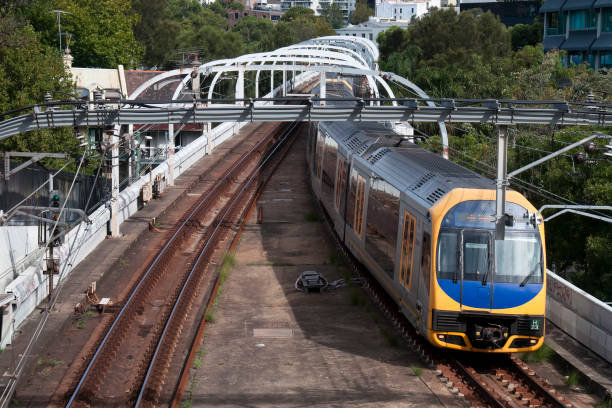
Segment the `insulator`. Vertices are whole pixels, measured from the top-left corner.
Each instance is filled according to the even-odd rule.
[[[594,153],[596,151],[597,147],[595,143],[591,141],[587,143],[583,146],[586,152],[590,154]]]
[[[585,162],[586,158],[586,156],[584,152],[577,152],[573,154],[573,158],[575,162],[581,164]]]

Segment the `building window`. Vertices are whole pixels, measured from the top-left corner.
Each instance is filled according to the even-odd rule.
[[[600,68],[612,68],[612,51],[608,51],[606,52],[602,52],[600,55]]]
[[[568,54],[568,58],[571,65],[577,65],[585,63],[590,67],[594,66],[594,54],[589,54],[585,52],[579,51],[575,51]]]
[[[590,10],[580,10],[576,11],[570,11],[570,30],[577,30],[596,29],[597,25],[597,14]]]
[[[560,35],[565,34],[566,21],[566,17],[558,12],[554,12],[546,14],[547,22],[547,30],[546,35]]]
[[[602,10],[602,32],[612,32],[612,8],[605,8],[603,9]]]
[[[568,58],[571,65],[577,65],[582,64],[584,60],[582,52],[571,52],[568,54]]]

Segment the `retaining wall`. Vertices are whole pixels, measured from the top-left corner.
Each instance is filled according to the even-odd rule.
[[[572,337],[612,364],[612,307],[594,297],[550,271],[547,272],[547,318]]]

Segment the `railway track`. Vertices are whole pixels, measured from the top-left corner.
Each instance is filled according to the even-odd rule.
[[[88,362],[74,382],[74,386],[66,407],[105,405],[109,403],[124,406],[153,406],[157,403],[186,319],[199,293],[213,293],[212,289],[200,291],[207,270],[207,266],[217,246],[231,234],[244,218],[244,213],[269,175],[271,166],[286,150],[287,140],[297,124],[283,127],[283,133],[279,136],[272,132],[262,139],[236,161],[226,174],[204,193],[174,228],[167,241],[133,287],[129,296],[116,313],[104,335],[90,355]],[[140,330],[135,330],[136,323],[140,323]],[[214,283],[214,278],[205,280]]]
[[[329,219],[323,208],[319,205],[327,220],[326,224],[338,250],[343,253],[353,274],[363,279],[363,288],[369,296],[406,340],[412,349],[419,354],[424,363],[436,370],[439,378],[457,398],[464,399],[467,406],[478,407],[505,408],[532,407],[570,408],[574,406],[562,396],[545,380],[541,378],[523,362],[515,356],[486,354],[477,355],[465,353],[459,353],[434,347],[424,340],[400,311],[398,307],[376,280],[346,249],[330,226]]]

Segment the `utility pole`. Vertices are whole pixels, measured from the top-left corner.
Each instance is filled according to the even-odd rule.
[[[48,11],[51,13],[56,13],[57,17],[58,30],[59,44],[59,49],[60,55],[62,55],[62,51],[61,32],[61,14],[66,14],[71,15],[72,13],[62,10],[57,9],[55,10]]]
[[[507,126],[502,125],[498,127],[498,143],[497,166],[496,191],[496,215],[495,219],[496,225],[496,240],[504,240],[505,236],[505,201],[507,181],[507,158],[508,136]]]

